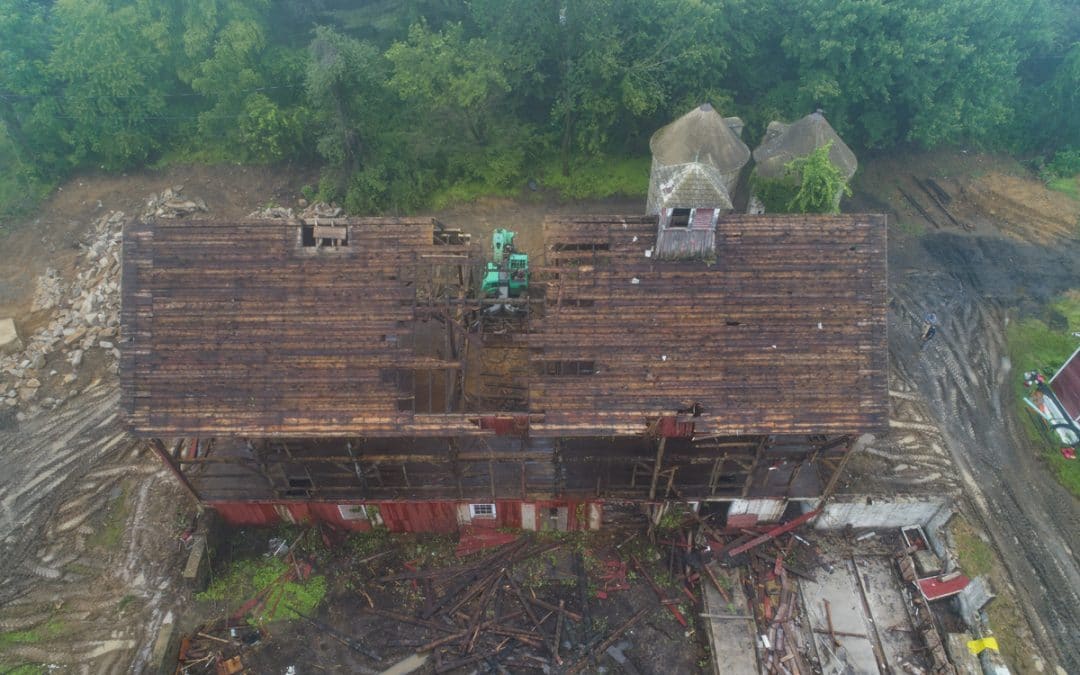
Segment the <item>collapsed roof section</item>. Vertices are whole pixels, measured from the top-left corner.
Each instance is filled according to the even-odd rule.
[[[657,217],[552,218],[545,224],[545,256],[516,325],[491,336],[474,332],[488,306],[472,279],[482,263],[477,246],[431,219],[378,218],[257,222],[152,221],[128,224],[124,237],[121,383],[125,416],[133,432],[146,438],[191,435],[304,438],[453,436],[494,433],[491,419],[537,438],[641,435],[659,423],[692,424],[694,435],[849,434],[879,431],[887,422],[885,217],[852,215],[728,216],[713,221],[716,259],[666,261],[648,253],[656,246]],[[510,385],[522,398],[511,408],[474,384],[490,378],[484,355],[498,366],[514,355],[513,382],[498,376],[499,391]]]
[[[733,193],[742,169],[750,159],[750,150],[740,138],[743,123],[737,118],[723,118],[710,104],[704,104],[657,131],[650,140],[652,163],[646,213],[653,216],[666,208],[684,208],[707,207],[731,210]]]

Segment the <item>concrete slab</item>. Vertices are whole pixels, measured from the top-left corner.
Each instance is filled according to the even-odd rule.
[[[713,672],[717,675],[731,673],[759,673],[755,645],[756,637],[753,616],[743,591],[741,570],[722,568],[711,562],[709,568],[721,584],[730,589],[731,602],[726,601],[707,579],[703,579],[705,622],[707,626],[713,662]],[[719,618],[722,616],[743,616],[747,619]]]
[[[868,622],[858,587],[854,569],[850,562],[836,561],[831,572],[821,568],[815,572],[815,581],[805,581],[800,584],[800,590],[810,625],[816,636],[825,675],[838,675],[842,673],[880,673],[871,635],[872,626]],[[834,647],[828,634],[829,616],[839,645]],[[828,617],[826,611],[826,601],[828,605]],[[835,658],[830,654],[830,650],[835,654]]]
[[[818,640],[818,649],[826,673],[854,672],[858,673],[907,672],[903,664],[920,662],[915,656],[918,648],[898,575],[887,556],[857,556],[832,560],[833,572],[817,569],[815,581],[803,581],[800,586],[805,609]],[[828,621],[825,611],[825,600],[829,603],[833,629],[840,646],[834,649],[828,634]],[[835,659],[829,653],[830,647],[836,653]]]
[[[0,354],[10,354],[18,352],[23,349],[23,344],[19,336],[15,326],[14,320],[10,318],[0,319]]]
[[[860,577],[871,614],[870,620],[875,628],[888,666],[895,672],[907,672],[902,665],[911,661],[919,646],[916,640],[898,573],[890,558],[876,557],[856,557],[854,561]]]

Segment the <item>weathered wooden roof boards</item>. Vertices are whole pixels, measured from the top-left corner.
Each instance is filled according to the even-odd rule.
[[[401,373],[460,369],[459,359],[443,344],[428,349],[420,325],[447,311],[454,296],[440,289],[461,287],[462,274],[480,263],[478,247],[462,239],[436,237],[440,227],[433,219],[368,219],[347,221],[320,219],[317,226],[279,220],[229,223],[161,220],[128,224],[124,233],[121,382],[124,408],[133,431],[142,436],[199,435],[354,435],[358,432],[386,435],[419,430],[426,422],[404,418]],[[337,243],[313,236],[344,228],[345,239]]]
[[[551,220],[544,226],[549,268],[546,314],[528,338],[538,362],[588,363],[588,375],[545,375],[536,379],[529,390],[532,409],[544,412],[543,432],[553,434],[624,434],[641,429],[642,419],[679,409],[699,434],[826,434],[878,430],[887,424],[886,240],[884,216],[846,215],[720,216],[716,226],[716,260],[657,261],[651,254],[656,240],[656,217],[582,218]]]
[[[661,417],[680,416],[694,423],[695,434],[848,434],[883,429],[887,414],[885,217],[881,216],[723,216],[716,221],[716,259],[662,261],[651,255],[657,232],[656,216],[552,218],[544,226],[545,251],[534,276],[529,319],[511,339],[528,346],[534,367],[527,378],[529,435],[553,437],[640,435]],[[298,221],[237,222],[159,221],[132,223],[125,229],[121,374],[124,413],[133,432],[146,438],[191,435],[308,437],[387,437],[489,434],[478,418],[501,413],[458,404],[467,349],[483,349],[483,342],[465,334],[468,311],[479,311],[469,274],[481,263],[478,247],[462,239],[439,238],[440,225],[431,219],[362,218],[322,224],[345,228],[343,246],[310,246],[309,226]]]

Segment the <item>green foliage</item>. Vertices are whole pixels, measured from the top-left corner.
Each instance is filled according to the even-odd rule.
[[[1057,152],[1054,156],[1051,162],[1046,165],[1045,170],[1051,176],[1059,178],[1075,176],[1080,173],[1080,149],[1065,149]]]
[[[793,176],[787,175],[777,178],[765,178],[755,172],[751,175],[750,182],[752,190],[761,202],[768,213],[785,213],[794,199],[799,189],[799,185]]]
[[[305,581],[284,581],[285,576],[291,567],[283,560],[275,556],[235,561],[222,576],[215,578],[206,591],[196,595],[196,600],[223,602],[233,609],[264,591],[265,600],[259,604],[259,612],[248,620],[257,625],[279,620],[297,619],[299,614],[310,615],[322,600],[327,590],[326,578],[320,575],[312,575]]]
[[[834,141],[830,141],[824,145],[816,149],[808,156],[794,159],[786,165],[786,173],[798,177],[798,189],[788,206],[788,211],[803,213],[839,213],[839,200],[842,195],[851,196],[851,191],[842,172],[830,160],[828,156]]]
[[[0,167],[0,209],[11,209],[9,193],[34,194],[30,183],[46,185],[74,169],[101,166],[116,169],[175,159],[261,163],[321,158],[329,184],[318,191],[358,213],[397,212],[489,194],[511,194],[532,177],[568,198],[644,193],[645,179],[628,170],[647,154],[647,140],[655,129],[704,100],[746,119],[751,140],[774,118],[792,119],[820,106],[847,142],[858,150],[912,141],[925,146],[971,141],[1050,156],[1080,139],[1080,14],[1069,0],[950,0],[777,0],[710,2],[695,0],[581,0],[559,4],[520,0],[473,0],[468,3],[373,0],[351,9],[336,9],[339,3],[292,0],[190,0],[168,4],[149,0],[5,0],[0,11],[0,123],[18,168]],[[803,184],[795,196],[800,208],[820,209],[831,182]],[[1075,161],[1060,151],[1050,170],[1062,172]]]
[[[1070,177],[1065,177],[1053,179],[1046,184],[1048,188],[1055,191],[1061,192],[1075,199],[1080,200],[1080,174]]]
[[[834,142],[830,141],[805,157],[797,158],[785,164],[785,176],[778,178],[765,178],[756,173],[751,176],[751,185],[767,212],[781,213],[785,212],[804,213],[835,213],[839,211],[839,200],[842,195],[850,195],[851,191],[842,172],[829,160],[829,152]]]

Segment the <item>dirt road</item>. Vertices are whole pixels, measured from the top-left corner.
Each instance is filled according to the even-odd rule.
[[[922,393],[958,468],[967,493],[1019,591],[1019,599],[1039,639],[1038,652],[1058,655],[1066,672],[1080,672],[1080,646],[1075,639],[1080,613],[1080,504],[1053,477],[1032,450],[1015,419],[1018,409],[1011,387],[1013,372],[1006,352],[1005,330],[1009,315],[1043,303],[1064,290],[1080,286],[1080,267],[1061,244],[1050,246],[1027,245],[1001,239],[941,233],[924,236],[920,243],[926,255],[897,255],[891,262],[890,346],[894,368],[892,377]],[[934,311],[941,322],[937,336],[920,352],[918,339],[924,314]]]

